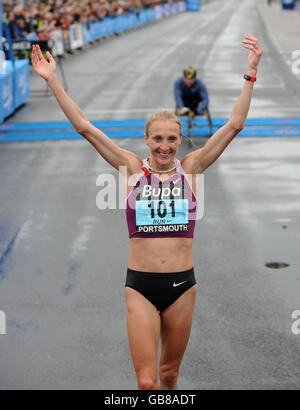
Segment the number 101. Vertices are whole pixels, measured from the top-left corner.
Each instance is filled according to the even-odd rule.
[[[167,205],[165,201],[161,200],[159,201],[158,201],[156,209],[157,213],[157,214],[160,218],[164,218],[167,214]],[[152,202],[148,204],[148,207],[151,208],[151,218],[154,219],[155,217],[155,205],[156,205],[154,201],[150,201]],[[174,200],[168,204],[172,211],[171,217],[172,216],[174,219],[175,215],[175,204]]]

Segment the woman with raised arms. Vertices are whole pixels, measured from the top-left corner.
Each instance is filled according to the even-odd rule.
[[[243,129],[249,109],[259,63],[263,50],[256,38],[249,34],[242,39],[243,47],[249,49],[248,70],[244,78],[244,85],[227,123],[215,132],[202,148],[191,152],[179,161],[175,156],[182,141],[181,123],[175,115],[167,111],[161,111],[154,113],[147,123],[144,138],[149,150],[149,157],[143,160],[134,153],[121,148],[101,131],[91,124],[86,116],[64,90],[56,75],[56,62],[48,51],[46,61],[38,45],[32,48],[32,64],[34,69],[47,83],[61,108],[78,133],[91,143],[101,156],[118,171],[122,165],[127,168],[127,182],[131,176],[135,176],[135,184],[128,182],[126,214],[130,241],[130,246],[125,291],[127,307],[127,325],[130,348],[137,379],[138,389],[157,390],[174,390],[178,388],[178,380],[179,370],[190,335],[197,287],[194,271],[192,247],[197,209],[196,180],[195,176],[204,172],[222,153],[235,136]],[[158,364],[158,346],[161,339],[161,356]],[[193,176],[191,182],[187,177],[187,173]]]

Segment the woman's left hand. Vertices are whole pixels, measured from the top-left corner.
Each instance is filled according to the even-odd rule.
[[[248,67],[249,71],[257,71],[260,59],[263,53],[263,50],[257,39],[250,34],[246,34],[242,43],[243,43],[244,48],[246,48],[250,49],[250,51],[248,59]]]

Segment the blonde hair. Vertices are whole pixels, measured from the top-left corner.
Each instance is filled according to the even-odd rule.
[[[182,128],[181,123],[178,117],[173,113],[169,111],[165,110],[160,110],[162,111],[158,111],[151,115],[151,116],[147,122],[146,127],[146,135],[149,136],[149,131],[151,124],[155,121],[160,120],[164,120],[173,121],[179,126],[180,134],[181,137],[182,133]]]

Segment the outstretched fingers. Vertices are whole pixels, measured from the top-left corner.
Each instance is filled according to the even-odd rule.
[[[35,65],[39,63],[40,62],[49,63],[47,62],[51,63],[55,62],[54,58],[53,57],[49,51],[46,52],[46,56],[48,60],[48,61],[45,59],[43,54],[39,46],[37,45],[33,45],[32,48],[32,64]]]
[[[255,51],[257,48],[254,44],[250,45],[251,44],[247,44],[242,47],[249,49],[253,51]]]
[[[38,44],[36,47],[37,52],[37,56],[39,60],[39,61],[43,61],[44,59],[44,57],[40,48]]]
[[[33,66],[37,64],[39,61],[39,57],[38,59],[36,47],[34,44],[32,47],[32,64]]]
[[[245,35],[245,36],[243,41],[242,41],[244,49],[245,48],[247,48],[256,53],[260,50],[260,46],[258,42],[258,39],[253,36],[249,34]]]
[[[49,62],[52,63],[50,62],[55,62],[54,58],[53,57],[49,51],[47,51],[46,54],[47,57]]]

